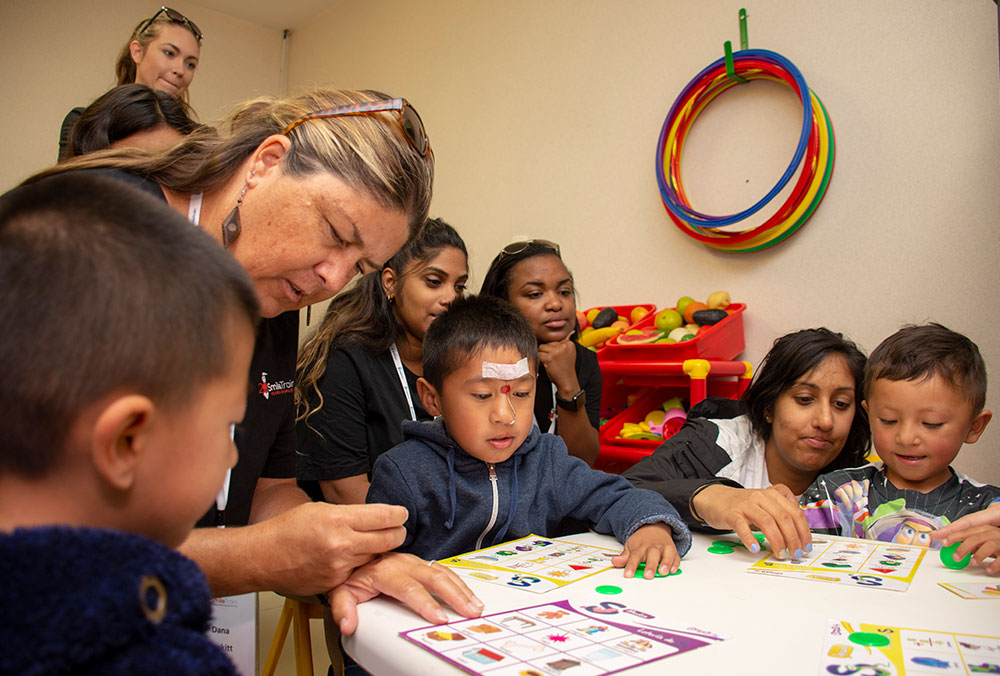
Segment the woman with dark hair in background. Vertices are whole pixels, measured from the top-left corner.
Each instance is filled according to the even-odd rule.
[[[84,110],[71,131],[69,156],[73,157],[109,148],[130,147],[156,149],[173,145],[200,126],[188,116],[187,106],[180,100],[170,95],[141,84],[127,84],[114,88],[100,97]]]
[[[198,65],[203,34],[194,22],[175,10],[162,6],[153,16],[138,23],[120,52],[115,67],[116,85],[138,83],[166,93],[184,102],[189,103],[189,88]],[[83,111],[82,107],[71,110],[64,119],[60,132],[59,161],[71,156],[69,145],[71,131]]]
[[[572,340],[577,324],[573,278],[563,261],[557,244],[544,240],[531,240],[509,244],[493,260],[481,287],[481,293],[507,300],[516,306],[529,321],[538,339],[540,364],[534,407],[535,417],[541,432],[558,434],[567,445],[569,453],[593,465],[599,454],[598,434],[601,397],[601,375],[595,353]]]
[[[811,536],[797,498],[822,471],[862,465],[871,439],[867,416],[862,406],[865,356],[854,343],[825,328],[798,331],[779,338],[764,358],[756,376],[740,400],[709,398],[690,409],[685,426],[652,453],[622,474],[636,486],[659,492],[671,502],[690,526],[735,531],[750,550],[760,550],[751,530],[761,530],[775,553],[783,557],[811,547]]]
[[[298,475],[300,483],[313,498],[341,504],[364,503],[373,464],[377,456],[403,441],[402,420],[431,420],[417,396],[416,381],[422,374],[422,340],[433,319],[464,293],[468,277],[467,247],[455,229],[439,219],[429,219],[415,239],[393,256],[379,272],[371,272],[360,279],[357,284],[333,299],[319,328],[304,342],[297,361],[296,396],[299,405],[298,440]]]

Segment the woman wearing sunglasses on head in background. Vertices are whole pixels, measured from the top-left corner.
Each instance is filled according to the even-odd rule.
[[[338,504],[364,504],[375,458],[403,441],[402,420],[431,420],[417,395],[416,381],[422,374],[423,338],[432,321],[464,292],[468,279],[468,254],[461,236],[441,219],[429,219],[418,236],[393,256],[380,271],[370,273],[332,300],[320,325],[301,346],[295,392],[299,407],[298,440],[298,475],[301,486],[315,499]]]
[[[491,263],[480,292],[510,301],[527,317],[538,339],[540,361],[534,409],[540,431],[558,434],[564,440],[570,453],[593,465],[599,454],[598,436],[601,389],[601,377],[596,355],[572,340],[577,324],[573,277],[563,262],[558,245],[545,240],[531,240],[511,244],[504,248]]]
[[[198,129],[173,146],[152,152],[129,148],[104,150],[68,160],[30,179],[73,170],[99,171],[157,195],[226,247],[248,272],[258,294],[263,318],[252,363],[246,416],[234,435],[240,457],[226,489],[180,550],[200,564],[217,596],[267,589],[297,595],[325,593],[351,579],[329,596],[343,631],[351,633],[356,623],[355,604],[382,592],[401,596],[430,621],[445,621],[439,606],[424,590],[424,584],[463,615],[478,615],[483,608],[456,575],[406,554],[377,555],[397,547],[404,538],[405,509],[380,505],[337,506],[313,502],[295,485],[296,451],[293,389],[298,341],[298,309],[337,294],[356,274],[377,271],[425,222],[431,196],[434,158],[420,118],[407,102],[374,91],[319,90],[284,99],[258,99],[240,105],[218,129]],[[197,287],[198,279],[179,280]],[[245,527],[219,529],[216,525]]]
[[[153,16],[138,23],[129,40],[121,50],[115,67],[116,85],[138,83],[168,94],[178,99],[186,108],[189,103],[189,87],[192,81],[199,61],[200,47],[203,35],[195,23],[173,8],[161,7]],[[72,156],[70,149],[71,131],[85,108],[79,107],[70,111],[64,119],[60,134],[59,161]]]

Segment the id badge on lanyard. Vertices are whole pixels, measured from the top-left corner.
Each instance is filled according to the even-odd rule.
[[[411,421],[417,421],[415,410],[409,386],[405,375],[405,371],[397,348],[395,344],[390,346],[390,351],[404,395],[406,399],[409,411]]]

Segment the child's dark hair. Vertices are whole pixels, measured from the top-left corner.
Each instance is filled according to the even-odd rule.
[[[480,294],[493,296],[508,301],[510,300],[509,289],[512,272],[516,265],[527,259],[544,255],[554,256],[562,260],[559,248],[555,243],[544,240],[530,240],[522,242],[517,242],[507,245],[492,261],[480,289]],[[571,281],[573,275],[569,272]]]
[[[866,358],[855,343],[826,328],[799,330],[778,338],[762,361],[752,382],[741,398],[746,406],[751,424],[756,434],[766,442],[771,436],[772,423],[767,420],[772,415],[778,398],[797,381],[831,355],[842,355],[854,380],[855,396],[855,408],[853,421],[842,452],[822,471],[864,465],[871,437],[867,414],[861,406]]]
[[[961,391],[973,408],[972,414],[977,415],[985,406],[987,387],[987,375],[984,361],[976,344],[968,338],[937,323],[930,323],[923,325],[907,325],[880,343],[871,354],[865,371],[864,390],[866,397],[870,396],[873,383],[876,379],[901,380],[922,380],[938,374],[950,382],[952,386]]]
[[[169,409],[187,404],[204,384],[226,372],[233,326],[255,327],[259,310],[255,291],[245,271],[221,246],[161,201],[118,180],[87,173],[67,173],[18,188],[0,197],[0,368],[9,385],[0,389],[0,474],[7,472],[30,478],[44,476],[57,462],[72,423],[88,405],[121,387],[137,391]]]
[[[439,391],[445,378],[460,368],[469,357],[485,348],[513,347],[537,367],[538,361],[537,340],[531,327],[521,313],[511,304],[495,297],[480,295],[456,298],[446,311],[439,315],[429,327],[423,343],[423,377]]]

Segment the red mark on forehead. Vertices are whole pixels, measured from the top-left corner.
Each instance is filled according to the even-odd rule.
[[[501,387],[501,393],[502,393],[506,394],[510,392],[511,388],[510,384],[506,384]]]

